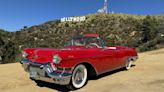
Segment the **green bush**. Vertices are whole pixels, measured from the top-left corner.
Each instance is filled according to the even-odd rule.
[[[143,51],[152,50],[158,47],[156,46],[164,43],[164,38],[160,35],[164,34],[164,16],[142,16],[123,14],[92,14],[86,16],[86,20],[83,22],[61,22],[58,20],[50,21],[40,25],[30,27],[24,26],[20,31],[14,32],[7,32],[3,30],[0,30],[0,55],[4,61],[0,61],[0,62],[5,63],[15,62],[20,61],[20,47],[24,48],[29,47],[48,47],[59,48],[63,47],[66,41],[73,36],[77,35],[81,35],[91,33],[95,33],[100,34],[101,38],[102,38],[106,41],[109,46],[114,46],[121,45],[125,46],[138,48],[139,51]]]

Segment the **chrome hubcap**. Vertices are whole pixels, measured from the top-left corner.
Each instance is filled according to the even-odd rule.
[[[83,65],[78,65],[75,69],[72,75],[72,83],[75,88],[79,88],[85,85],[85,84],[87,80],[87,70],[85,66]]]
[[[79,84],[83,81],[84,77],[84,70],[82,69],[78,69],[75,74],[74,79],[76,84]]]

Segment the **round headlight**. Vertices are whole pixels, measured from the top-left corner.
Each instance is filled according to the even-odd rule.
[[[27,53],[23,51],[22,53],[22,57],[25,58],[29,55]]]
[[[60,63],[62,59],[61,58],[60,56],[56,55],[54,55],[53,58],[53,63],[58,64]]]

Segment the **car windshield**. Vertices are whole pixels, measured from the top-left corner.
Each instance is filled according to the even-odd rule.
[[[85,46],[94,47],[98,47],[98,48],[102,47],[100,40],[98,37],[89,37],[85,36],[81,36],[79,37],[75,37],[70,40],[67,42],[67,46]]]

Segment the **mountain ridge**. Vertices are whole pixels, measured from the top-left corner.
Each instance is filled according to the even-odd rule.
[[[164,34],[164,16],[141,16],[137,15],[121,14],[88,14],[90,15],[86,15],[86,20],[82,22],[62,22],[59,20],[49,21],[39,25],[37,25],[30,27],[25,27],[19,31],[13,32],[6,32],[6,36],[0,37],[6,39],[10,38],[10,42],[13,44],[10,48],[13,48],[10,50],[7,50],[9,47],[5,47],[6,45],[0,40],[2,47],[0,48],[5,48],[6,50],[6,51],[2,50],[0,50],[1,53],[0,56],[3,57],[3,63],[7,63],[10,61],[12,62],[15,61],[20,61],[19,54],[23,48],[30,47],[51,47],[58,48],[63,47],[65,43],[71,36],[80,35],[91,33],[96,33],[100,35],[107,43],[110,46],[114,46],[121,45],[130,47],[134,47],[138,49],[138,51],[145,51],[154,49],[158,48],[160,43],[160,47],[163,42],[164,44],[163,37],[159,35]],[[6,54],[3,53],[9,51],[10,55]],[[12,60],[8,60],[12,57],[16,57]],[[7,57],[6,55],[11,56],[11,57]],[[0,33],[4,33],[2,32],[0,31]],[[6,42],[7,45],[7,41],[3,41]]]

